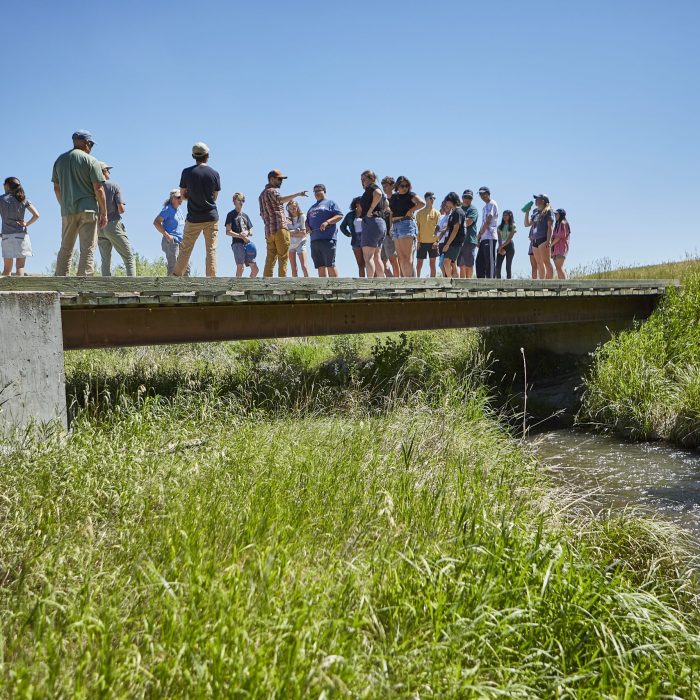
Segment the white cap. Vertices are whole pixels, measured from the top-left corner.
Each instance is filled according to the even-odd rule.
[[[180,188],[174,188],[170,190],[169,196],[171,197],[176,196],[180,196],[181,192]]]
[[[192,155],[198,157],[205,156],[209,154],[209,148],[206,143],[200,142],[196,142],[192,148]]]

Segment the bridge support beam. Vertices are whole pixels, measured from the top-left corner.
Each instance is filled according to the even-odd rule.
[[[61,311],[58,292],[0,292],[0,437],[31,425],[57,421],[63,428],[67,427]]]

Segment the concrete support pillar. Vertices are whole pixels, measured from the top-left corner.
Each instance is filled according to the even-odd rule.
[[[62,328],[59,296],[58,292],[0,292],[0,436],[29,425],[57,421],[64,429],[67,425]]]

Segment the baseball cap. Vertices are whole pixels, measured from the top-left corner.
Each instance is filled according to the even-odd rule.
[[[205,156],[209,154],[209,148],[206,143],[202,142],[198,142],[193,145],[192,150],[192,155],[197,157],[201,157]]]
[[[90,131],[84,130],[77,130],[72,134],[72,139],[77,140],[81,140],[94,143],[94,138]]]
[[[489,194],[490,196],[490,189],[487,187],[483,186],[478,189],[479,194]]]
[[[100,162],[100,166],[101,170],[111,170],[113,166],[109,165],[108,164],[104,162]]]
[[[181,191],[179,187],[177,187],[170,190],[169,195],[171,197],[176,196],[180,196],[181,192]]]
[[[537,194],[532,196],[535,200],[538,199],[542,199],[546,201],[548,203],[550,202],[549,197],[545,194]]]
[[[279,169],[273,169],[275,170],[271,170],[268,174],[268,179],[275,177],[276,178],[287,179],[287,176],[282,173]]]
[[[468,189],[463,192],[462,197],[469,197],[473,198],[473,192],[470,190]]]

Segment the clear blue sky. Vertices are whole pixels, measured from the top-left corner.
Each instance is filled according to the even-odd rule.
[[[43,217],[31,230],[35,253],[27,271],[43,272],[53,261],[60,240],[60,217],[50,181],[52,161],[69,147],[73,130],[87,127],[96,137],[95,156],[114,165],[113,180],[121,186],[127,205],[125,223],[136,251],[150,259],[160,255],[160,237],[151,224],[170,188],[178,184],[181,169],[191,164],[190,148],[203,139],[211,148],[211,165],[221,172],[220,211],[224,217],[234,191],[244,191],[260,250],[265,251],[256,201],[268,170],[278,166],[288,174],[287,193],[323,182],[344,211],[359,188],[359,173],[369,167],[381,175],[407,175],[421,194],[429,189],[439,194],[488,185],[501,208],[519,209],[535,191],[548,192],[555,206],[567,208],[572,228],[570,265],[583,264],[605,256],[626,263],[674,259],[699,249],[694,201],[699,202],[700,4],[695,0],[591,0],[587,2],[358,2],[348,3],[125,0],[117,3],[28,1],[3,8],[5,81],[1,143],[2,177],[18,176]],[[234,265],[227,237],[219,237],[219,275],[233,275]],[[516,269],[525,274],[529,269],[522,226],[516,239]],[[341,275],[355,272],[347,238],[339,237]],[[203,274],[203,245],[200,240],[194,256],[195,268]]]

